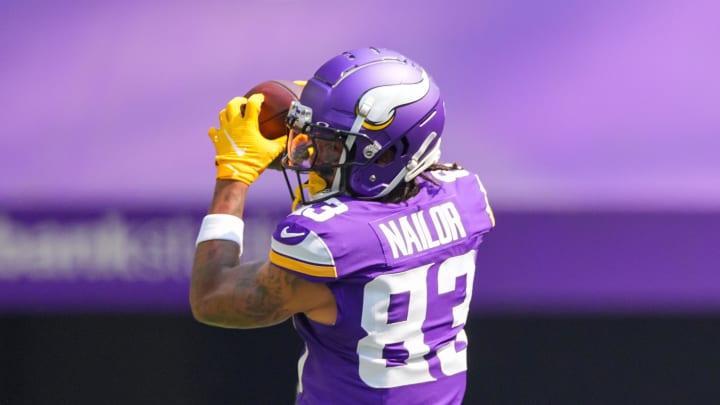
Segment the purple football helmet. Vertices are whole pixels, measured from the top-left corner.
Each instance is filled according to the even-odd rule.
[[[319,68],[304,88],[300,100],[291,106],[286,121],[291,130],[283,165],[290,192],[295,193],[287,171],[295,171],[298,184],[308,183],[300,176],[315,172],[327,182],[323,191],[308,192],[309,187],[301,187],[303,204],[319,201],[342,193],[364,199],[375,199],[385,196],[401,183],[409,181],[439,159],[441,134],[444,126],[444,105],[438,88],[422,67],[399,53],[387,49],[361,48],[345,52],[331,59]],[[394,154],[385,154],[392,149]]]

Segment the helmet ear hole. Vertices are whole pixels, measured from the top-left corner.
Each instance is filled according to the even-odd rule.
[[[376,163],[380,166],[384,166],[394,161],[395,160],[396,152],[396,148],[397,147],[393,146],[387,150],[377,159]]]

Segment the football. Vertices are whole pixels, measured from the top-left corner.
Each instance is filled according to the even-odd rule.
[[[262,93],[265,97],[260,110],[258,121],[261,134],[268,139],[275,139],[288,134],[287,128],[285,124],[285,119],[292,101],[299,100],[300,95],[303,87],[290,80],[268,80],[256,85],[246,92],[245,97],[258,93]]]

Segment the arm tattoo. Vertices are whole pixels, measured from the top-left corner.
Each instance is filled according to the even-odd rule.
[[[214,240],[205,242],[198,246],[191,282],[191,300],[196,317],[203,322],[226,327],[251,328],[281,323],[293,314],[285,304],[297,289],[298,278],[287,272],[274,268],[266,269],[261,262],[238,265],[238,246],[230,241]]]
[[[287,296],[295,291],[297,279],[284,271],[267,271],[263,273],[258,272],[264,263],[252,263],[243,267],[242,272],[237,279],[233,295],[234,306],[238,312],[251,319],[257,324],[262,325],[275,324],[283,321],[292,315],[285,305]]]

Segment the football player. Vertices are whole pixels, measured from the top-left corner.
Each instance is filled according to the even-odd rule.
[[[445,110],[438,86],[419,64],[389,49],[366,48],[347,51],[324,63],[307,83],[298,102],[293,103],[286,119],[290,132],[287,137],[268,141],[259,133],[257,119],[263,98],[261,94],[231,100],[220,114],[220,126],[208,132],[216,148],[217,181],[212,203],[199,231],[191,283],[190,300],[194,316],[201,322],[228,328],[251,328],[271,326],[291,318],[306,346],[298,362],[297,404],[361,403],[366,404],[461,404],[465,392],[468,342],[464,329],[470,304],[478,249],[484,235],[496,224],[480,178],[456,164],[439,164]],[[274,159],[284,153],[282,164],[288,186],[294,197],[292,212],[276,226],[269,250],[269,260],[263,263],[241,263],[243,244],[243,209],[248,188]]]

